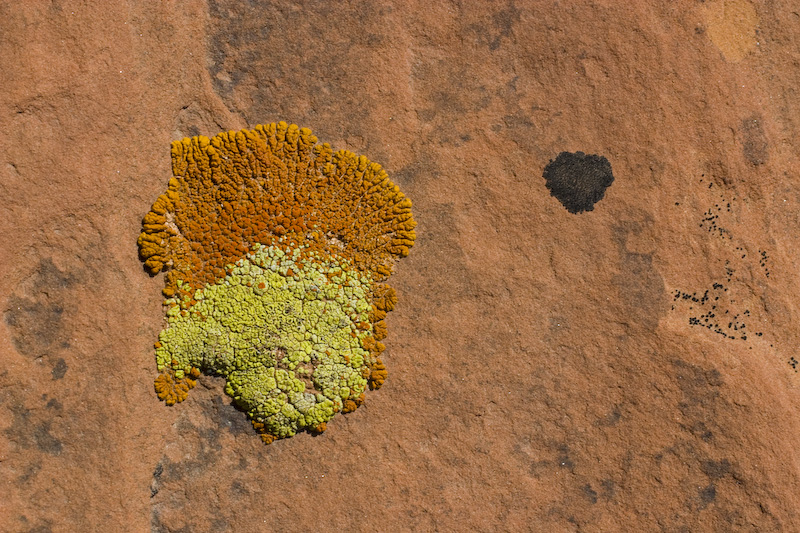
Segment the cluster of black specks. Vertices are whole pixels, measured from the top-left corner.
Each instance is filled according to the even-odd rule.
[[[720,195],[718,200],[713,207],[704,212],[699,227],[704,228],[710,233],[715,235],[722,239],[731,240],[732,236],[731,232],[720,225],[720,213],[726,212],[731,213],[731,201],[726,200],[724,196]],[[711,182],[707,185],[709,189],[713,188],[715,183]],[[700,179],[700,182],[703,183],[704,179]],[[733,201],[737,200],[734,196]]]
[[[732,239],[731,232],[719,224],[719,213],[723,208],[722,204],[716,203],[713,208],[709,208],[705,213],[699,225],[699,227],[707,229],[708,232],[716,235],[723,239]],[[727,203],[727,211],[730,212],[730,203]]]
[[[728,287],[721,283],[715,282],[710,289],[705,290],[702,295],[698,296],[697,292],[690,293],[678,290],[673,291],[673,302],[683,301],[689,303],[689,311],[693,311],[688,321],[690,325],[704,327],[711,331],[731,340],[748,340],[745,319],[750,316],[750,312],[747,308],[741,313],[732,312],[729,306],[736,303],[735,299],[729,298]],[[754,332],[754,336],[762,336],[762,332]],[[675,310],[675,304],[671,308]]]
[[[764,280],[755,280],[758,270],[753,267],[757,258],[762,273],[766,278],[770,278],[769,256],[766,250],[759,248],[755,254],[754,249],[738,239],[734,239],[731,231],[721,226],[737,201],[748,203],[748,199],[734,197],[728,202],[723,194],[719,194],[719,198],[712,208],[706,210],[699,226],[731,246],[729,259],[724,260],[724,280],[714,282],[710,288],[701,293],[678,290],[673,291],[673,310],[679,307],[687,312],[689,325],[703,327],[729,340],[744,341],[752,341],[756,337],[763,337],[763,333],[759,331],[755,332],[748,328],[748,323],[762,318],[752,317],[750,309],[744,309],[744,301],[733,299],[738,288],[742,288],[745,294],[752,294],[757,300],[760,292],[765,287]],[[795,373],[800,373],[800,360],[793,355],[787,361]],[[715,189],[716,183],[710,182],[707,189]],[[769,344],[769,348],[775,350],[774,344]],[[675,202],[675,206],[680,206],[682,202]],[[756,315],[760,315],[759,309],[755,309]],[[734,264],[743,267],[734,269]],[[742,271],[737,276],[737,270]],[[753,350],[753,344],[748,349]]]
[[[769,278],[770,274],[769,268],[767,267],[768,262],[768,255],[766,251],[758,250],[760,258],[759,262],[761,267],[763,270],[766,277]]]

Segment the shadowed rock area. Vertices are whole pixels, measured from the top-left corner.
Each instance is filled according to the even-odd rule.
[[[0,43],[5,55],[0,120],[5,139],[0,165],[0,457],[0,531],[248,532],[253,531],[800,531],[800,365],[797,347],[800,293],[800,184],[798,175],[800,31],[793,2],[752,0],[434,2],[189,0],[180,4],[23,2],[0,5]],[[265,446],[223,390],[224,378],[202,376],[187,401],[169,408],[155,394],[154,342],[163,326],[162,277],[148,277],[136,252],[142,218],[171,178],[170,141],[284,120],[309,128],[321,139],[379,162],[412,203],[418,240],[391,277],[399,301],[387,320],[386,381],[357,411],[333,418],[322,435],[302,434]]]

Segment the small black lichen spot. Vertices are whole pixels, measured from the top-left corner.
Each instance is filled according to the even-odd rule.
[[[581,152],[572,153],[568,152],[562,152],[545,167],[543,175],[546,181],[546,185],[552,196],[556,197],[569,212],[574,214],[593,210],[594,204],[603,198],[605,191],[612,183],[614,179],[610,163],[605,157],[598,155],[588,155]]]

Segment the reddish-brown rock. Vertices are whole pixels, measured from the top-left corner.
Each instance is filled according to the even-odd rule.
[[[0,42],[4,55],[0,116],[5,141],[0,170],[0,311],[0,530],[5,531],[515,531],[800,531],[800,358],[797,354],[800,237],[798,16],[791,1],[626,2],[246,2],[210,0],[179,3],[8,3],[0,9]],[[152,345],[162,325],[161,281],[145,274],[135,248],[141,220],[170,177],[170,140],[281,120],[310,127],[319,138],[378,161],[414,203],[418,242],[392,278],[400,300],[388,320],[385,385],[354,412],[334,419],[321,436],[302,435],[265,446],[223,392],[221,379],[201,377],[189,400],[171,408],[158,401],[152,383],[156,373]],[[607,157],[615,179],[592,211],[571,214],[549,193],[541,172],[561,152],[579,152]]]

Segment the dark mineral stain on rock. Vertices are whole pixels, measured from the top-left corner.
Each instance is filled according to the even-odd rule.
[[[701,509],[705,508],[708,504],[712,503],[716,498],[716,489],[713,483],[698,491],[698,493],[700,500],[700,507]]]
[[[569,212],[574,214],[593,210],[594,204],[603,198],[605,191],[612,183],[614,179],[610,163],[605,157],[598,155],[588,155],[581,152],[572,153],[568,152],[562,152],[545,167],[543,175],[546,181],[546,185],[552,196],[556,197]]]
[[[65,375],[67,371],[68,366],[63,358],[58,358],[53,365],[51,373],[52,375],[52,379],[55,380],[62,379]]]
[[[48,258],[41,261],[31,277],[23,283],[28,287],[19,290],[9,298],[4,314],[6,323],[9,327],[11,340],[20,354],[36,358],[51,355],[57,350],[69,347],[69,333],[66,327],[65,310],[69,305],[69,290],[77,281],[72,274],[59,270],[52,260]]]
[[[768,159],[768,154],[769,148],[764,130],[761,124],[760,116],[754,115],[746,119],[741,122],[740,130],[742,137],[742,151],[745,159],[754,166],[758,166],[764,164]]]
[[[52,425],[52,416],[44,413],[40,410],[33,410],[17,405],[12,408],[12,421],[10,427],[4,430],[6,437],[23,449],[30,450],[35,449],[56,456],[61,454],[63,447],[62,442],[50,433]],[[53,409],[60,410],[60,402],[47,405]]]

